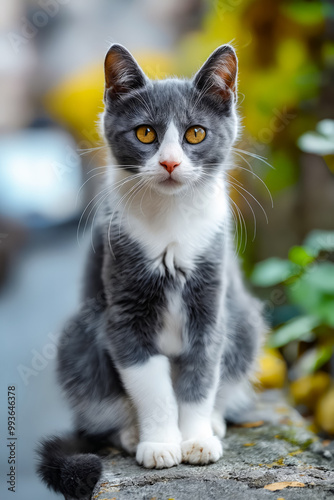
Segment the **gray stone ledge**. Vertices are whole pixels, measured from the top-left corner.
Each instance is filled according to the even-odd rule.
[[[224,441],[224,455],[220,461],[208,466],[179,465],[170,469],[156,470],[148,470],[137,465],[134,458],[113,449],[104,460],[104,473],[92,496],[93,500],[152,500],[203,500],[210,499],[239,500],[268,499],[303,500],[312,499],[317,500],[334,499],[334,448],[333,443],[324,448],[318,438],[308,430],[305,422],[299,414],[286,403],[279,391],[268,391],[260,396],[255,409],[246,415],[247,422],[264,423],[254,427],[230,426]],[[296,481],[304,484],[304,487],[290,487],[277,491],[270,491],[264,488],[265,485],[286,481]]]

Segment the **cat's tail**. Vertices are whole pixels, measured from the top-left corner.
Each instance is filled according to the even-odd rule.
[[[87,440],[78,435],[74,435],[66,437],[52,437],[42,441],[37,450],[38,458],[39,462],[37,468],[37,473],[45,484],[51,489],[58,493],[63,494],[66,500],[89,500],[94,488],[102,473],[102,461],[100,457],[92,453],[96,448]]]

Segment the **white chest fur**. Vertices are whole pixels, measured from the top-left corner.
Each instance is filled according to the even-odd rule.
[[[163,315],[163,327],[158,337],[158,346],[160,353],[169,356],[177,355],[181,353],[185,341],[184,336],[185,317],[184,316],[184,306],[182,301],[181,292],[174,291],[169,294],[167,300],[167,306]]]
[[[163,271],[166,267],[171,274],[175,274],[176,267],[186,272],[191,271],[194,267],[197,257],[203,255],[212,243],[212,238],[227,218],[227,197],[222,183],[218,182],[213,186],[208,186],[197,193],[192,193],[182,197],[167,197],[163,199],[153,193],[147,194],[144,198],[139,194],[131,200],[131,204],[123,220],[123,226],[131,237],[140,244],[152,266]]]

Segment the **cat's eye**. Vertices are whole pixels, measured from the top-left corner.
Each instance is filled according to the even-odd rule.
[[[205,129],[199,126],[193,126],[189,128],[188,129],[185,134],[185,137],[188,143],[195,144],[197,144],[203,141],[206,135],[206,133]]]
[[[143,126],[139,126],[136,130],[136,135],[138,139],[140,142],[148,144],[153,142],[156,138],[156,134],[155,130],[151,127],[147,125],[141,125]]]

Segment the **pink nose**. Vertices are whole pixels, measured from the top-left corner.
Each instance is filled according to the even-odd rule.
[[[179,166],[181,162],[176,162],[175,160],[171,160],[169,161],[161,161],[160,164],[166,169],[169,174],[171,174],[177,166]]]

